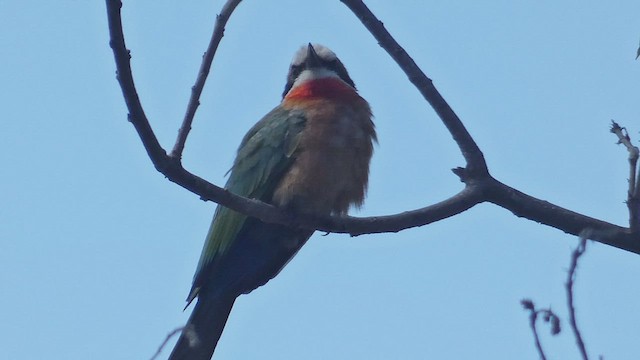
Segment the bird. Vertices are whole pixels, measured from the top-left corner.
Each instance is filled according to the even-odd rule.
[[[369,167],[377,137],[370,105],[359,94],[345,67],[333,51],[323,45],[309,43],[296,52],[290,65],[281,103],[268,113],[249,130],[240,143],[225,189],[235,194],[269,203],[293,214],[305,214],[314,216],[345,215],[351,207],[359,208],[363,203],[368,187]],[[187,300],[187,306],[196,299],[195,306],[170,356],[169,360],[208,360],[212,357],[236,298],[263,285],[276,276],[309,239],[314,231],[265,222],[218,205],[208,232]]]

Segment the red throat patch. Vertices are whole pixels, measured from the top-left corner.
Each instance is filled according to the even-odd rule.
[[[307,81],[293,89],[286,95],[285,100],[303,100],[315,98],[326,98],[338,100],[350,100],[360,97],[354,89],[342,81],[336,78],[321,78]]]

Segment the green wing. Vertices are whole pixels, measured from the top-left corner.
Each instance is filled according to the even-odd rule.
[[[277,107],[252,127],[242,140],[225,188],[235,194],[264,201],[269,201],[275,187],[291,163],[298,144],[299,136],[305,125],[305,119],[301,112],[288,110]],[[207,274],[203,273],[214,263],[221,258],[233,243],[238,233],[244,224],[247,217],[239,213],[222,206],[218,206],[206,239],[194,278],[194,283],[187,301],[191,302],[197,295]]]

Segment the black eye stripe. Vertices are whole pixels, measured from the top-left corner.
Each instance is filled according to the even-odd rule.
[[[302,65],[292,65],[291,68],[290,72],[293,78],[294,79],[298,77],[303,70],[304,70]]]

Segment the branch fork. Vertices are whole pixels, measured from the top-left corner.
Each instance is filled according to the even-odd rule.
[[[624,145],[627,149],[629,154],[628,159],[630,167],[628,183],[629,183],[627,198],[626,202],[629,212],[629,222],[631,232],[636,232],[640,231],[640,180],[640,171],[637,167],[638,160],[640,156],[640,149],[632,144],[631,139],[626,128],[622,127],[613,120],[612,121],[610,131],[618,137],[618,144]]]
[[[110,35],[117,69],[117,75],[129,113],[129,120],[134,126],[154,166],[171,181],[181,186],[205,200],[209,200],[245,214],[268,222],[338,233],[347,233],[353,236],[370,233],[397,232],[408,228],[426,225],[461,213],[480,203],[489,202],[504,208],[519,216],[556,228],[573,235],[578,235],[586,228],[594,229],[594,240],[640,255],[640,235],[637,224],[626,228],[586,216],[530,196],[495,179],[490,174],[483,154],[461,121],[428,78],[361,0],[340,0],[352,11],[399,66],[434,110],[447,128],[458,146],[466,162],[464,167],[452,169],[465,185],[461,191],[438,203],[392,215],[368,217],[334,217],[313,218],[302,214],[292,215],[269,204],[235,195],[187,171],[181,163],[182,154],[217,47],[222,38],[227,21],[241,0],[228,0],[217,17],[210,42],[206,51],[175,143],[169,155],[159,143],[142,108],[131,73],[130,54],[125,45],[120,12],[122,4],[120,0],[106,0]],[[636,185],[634,194],[638,194]]]

